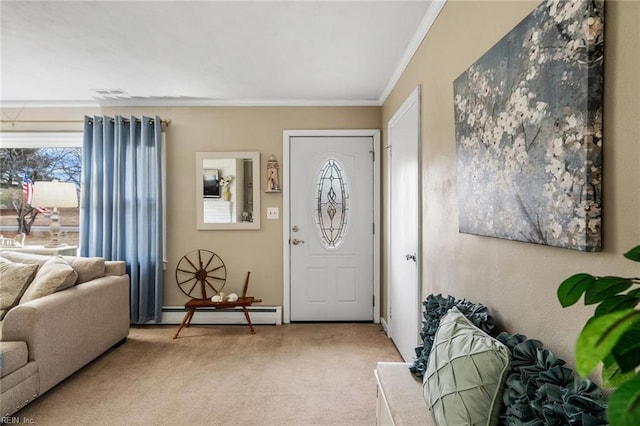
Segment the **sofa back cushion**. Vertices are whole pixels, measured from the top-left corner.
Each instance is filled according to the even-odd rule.
[[[472,324],[457,308],[453,307],[442,319],[436,334],[424,377],[423,390],[425,400],[434,417],[436,424],[452,426],[459,425],[497,425],[499,420],[503,387],[510,365],[510,354],[507,347]]]
[[[17,304],[28,286],[31,282],[36,274],[38,267],[36,264],[22,264],[12,262],[6,259],[0,258],[0,281],[3,285],[0,285],[0,320],[2,320],[8,311]]]
[[[105,262],[104,258],[98,257],[86,257],[62,256],[76,272],[78,276],[75,284],[79,284],[87,282],[105,275]],[[50,256],[8,251],[2,251],[0,256],[12,261],[21,263],[42,265],[50,259]]]
[[[76,285],[91,281],[97,278],[105,276],[105,259],[100,257],[80,257],[64,256],[63,258],[68,262],[78,275]]]
[[[78,275],[65,259],[60,256],[55,256],[48,259],[38,270],[33,280],[24,293],[20,301],[21,304],[53,293],[73,286],[76,282]]]

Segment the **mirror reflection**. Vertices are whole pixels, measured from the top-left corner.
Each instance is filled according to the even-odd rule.
[[[199,152],[196,156],[196,181],[198,205],[198,229],[259,229],[259,207],[255,204],[259,203],[259,152]]]

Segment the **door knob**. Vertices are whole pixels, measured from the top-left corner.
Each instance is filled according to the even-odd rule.
[[[304,240],[300,240],[295,238],[291,241],[293,245],[303,244],[304,242]]]
[[[406,254],[405,256],[406,260],[414,260],[412,261],[417,262],[417,258],[415,253],[413,254]]]

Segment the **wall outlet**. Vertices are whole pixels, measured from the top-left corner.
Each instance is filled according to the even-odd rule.
[[[279,208],[275,207],[268,207],[267,210],[267,219],[278,219],[279,217]]]

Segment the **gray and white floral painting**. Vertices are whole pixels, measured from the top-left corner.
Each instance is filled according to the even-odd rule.
[[[501,238],[587,251],[599,251],[601,244],[601,198],[602,106],[603,74],[603,0],[546,0],[467,70],[454,81],[454,92],[460,232]]]

